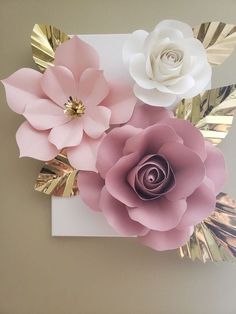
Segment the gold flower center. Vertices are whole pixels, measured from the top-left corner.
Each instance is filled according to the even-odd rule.
[[[64,113],[69,116],[74,117],[81,117],[85,112],[85,107],[82,101],[81,100],[77,100],[77,98],[75,97],[70,96],[67,102],[64,104],[65,108]]]

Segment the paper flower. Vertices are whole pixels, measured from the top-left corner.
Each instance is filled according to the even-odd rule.
[[[128,64],[130,74],[135,81],[134,90],[135,95],[145,103],[155,106],[161,106],[165,107],[173,105],[177,99],[193,97],[206,88],[211,79],[211,66],[208,64],[206,51],[202,43],[197,39],[193,37],[193,33],[191,27],[184,23],[172,20],[164,20],[157,25],[154,30],[150,33],[143,30],[138,30],[131,34],[129,38],[124,45],[123,52],[124,61]]]
[[[128,124],[120,128],[115,128],[104,137],[98,151],[97,162],[98,174],[93,172],[81,171],[78,176],[78,183],[81,197],[92,209],[103,212],[109,224],[118,232],[122,234],[139,236],[141,242],[157,250],[165,250],[177,248],[186,243],[193,231],[193,226],[199,223],[208,216],[214,209],[216,201],[216,196],[220,191],[225,180],[226,174],[223,154],[209,142],[205,141],[199,130],[186,121],[171,117],[172,113],[163,108],[152,107],[145,105],[139,105],[135,110],[131,120]]]
[[[99,67],[99,60],[97,52],[90,46],[75,36],[61,45],[56,49],[54,66],[48,67],[43,74],[31,69],[24,68],[19,70],[3,81],[6,91],[7,101],[12,110],[23,115],[28,120],[20,126],[16,136],[21,156],[27,156],[46,161],[55,157],[65,147],[70,164],[78,169],[97,171],[95,165],[97,148],[105,132],[111,125],[127,122],[132,115],[136,100],[131,87],[107,81]]]

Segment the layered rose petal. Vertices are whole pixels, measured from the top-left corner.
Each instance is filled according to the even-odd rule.
[[[192,227],[188,227],[181,230],[177,229],[177,228],[169,230],[164,232],[160,231],[154,231],[152,230],[148,232],[145,236],[139,238],[140,242],[153,249],[156,250],[160,251],[176,249],[182,246],[188,241],[194,230],[194,228]]]
[[[79,145],[82,139],[83,133],[83,125],[82,120],[73,119],[68,122],[64,124],[56,126],[52,128],[49,134],[49,141],[56,146],[60,150],[65,147],[71,147]]]
[[[73,36],[71,39],[65,42],[56,49],[55,56],[55,65],[61,65],[67,68],[73,73],[74,77],[78,80],[83,72],[88,68],[92,68],[97,69],[99,68],[99,58],[97,53],[95,49],[83,41],[78,38],[77,36]]]
[[[167,143],[171,143],[182,142],[182,140],[176,133],[172,128],[166,125],[158,124],[151,126],[136,136],[134,136],[127,140],[125,144],[124,150],[124,154],[129,154],[138,151],[141,156],[145,155],[146,153],[151,154],[153,154],[158,153],[163,144]],[[150,138],[155,139],[150,141]]]
[[[206,171],[206,175],[213,183],[216,195],[220,192],[226,180],[226,169],[225,164],[224,157],[222,153],[217,147],[213,146],[210,142],[206,142],[206,146],[207,156],[205,163]]]
[[[133,114],[131,118],[128,122],[129,125],[140,128],[146,128],[159,122],[162,122],[167,119],[173,117],[173,113],[170,111],[164,108],[160,107],[149,106],[145,104],[140,104],[140,103],[135,106],[135,108]]]
[[[98,139],[92,139],[85,135],[84,136],[79,146],[73,147],[67,149],[67,153],[68,159],[71,165],[77,169],[82,170],[93,171],[97,171],[96,164],[97,154],[99,146],[102,140],[102,137]]]
[[[28,122],[24,122],[19,128],[16,134],[16,139],[20,152],[20,157],[30,157],[44,161],[47,161],[53,159],[57,154],[58,156],[59,151],[55,146],[48,141],[48,136],[49,132],[47,131],[40,131],[42,132],[37,131],[33,128],[31,126]]]
[[[76,82],[72,73],[70,70],[63,66],[54,66],[56,67],[51,67],[47,68],[42,78],[41,82],[41,86],[43,90],[47,96],[61,107],[64,108],[64,104],[68,101],[69,96],[73,96],[77,94],[76,93],[77,87]]]
[[[179,224],[178,228],[183,228],[200,223],[203,219],[207,217],[214,211],[216,202],[216,196],[214,192],[214,188],[212,182],[208,179],[206,177],[202,184],[187,198],[187,209],[182,218],[180,223]]]
[[[122,155],[124,145],[127,139],[139,133],[140,131],[141,130],[128,125],[127,125],[120,128],[116,128],[114,129],[106,135],[101,144],[98,151],[97,162],[97,168],[101,176],[102,176],[104,179],[106,174],[110,169],[119,159]]]
[[[185,200],[180,200],[173,202],[171,202],[164,197],[157,200],[147,202],[141,207],[129,208],[128,211],[129,215],[133,220],[138,222],[142,224],[148,228],[154,230],[163,231],[167,231],[172,229],[176,227],[179,223],[182,217],[186,210],[187,205]]]
[[[145,40],[147,38],[148,34],[146,31],[140,30],[138,30],[129,35],[129,38],[125,43],[123,50],[123,58],[126,63],[128,63],[131,57],[137,54],[142,52]]]
[[[101,194],[100,204],[100,208],[101,208],[109,224],[118,232],[124,235],[129,236],[136,235],[140,235],[144,234],[147,230],[143,225],[131,219],[129,216],[125,205],[120,202],[112,197],[108,192],[106,188],[104,187]]]
[[[193,152],[183,145],[178,143],[165,143],[161,148],[158,153],[162,155],[167,159],[171,166],[175,175],[176,185],[166,196],[169,200],[175,200],[185,198],[192,194],[196,188],[200,185],[205,175],[205,168],[203,162],[197,154]]]
[[[184,37],[193,37],[193,32],[191,27],[185,23],[182,22],[177,20],[164,20],[157,24],[157,25],[155,28],[155,30],[171,29],[171,30],[174,29],[180,30]]]
[[[86,171],[79,171],[77,181],[81,199],[92,209],[96,211],[101,211],[101,209],[99,205],[100,199],[101,191],[104,185],[104,181],[100,176],[100,175],[94,172]]]
[[[22,68],[10,76],[6,79],[2,80],[5,88],[7,102],[10,108],[14,111],[19,114],[23,113],[27,104],[31,104],[40,99],[46,97],[40,85],[40,81],[42,77],[42,74],[32,69]]]

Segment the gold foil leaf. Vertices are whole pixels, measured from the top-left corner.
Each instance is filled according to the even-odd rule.
[[[207,219],[195,227],[194,232],[189,241],[186,245],[180,248],[180,253],[181,257],[188,257],[193,260],[199,259],[200,261],[205,262],[209,260],[214,262],[223,261],[232,261],[236,262],[236,201],[232,199],[225,193],[220,193],[217,197],[216,209]]]
[[[65,153],[61,152],[59,155],[52,160],[45,163],[39,174],[35,184],[35,190],[50,195],[61,196],[66,197],[73,196],[78,194],[77,182],[77,177],[78,171],[73,168],[70,164]]]
[[[208,22],[199,25],[193,28],[194,37],[200,40],[203,44],[206,49],[207,54],[209,63],[214,66],[215,65],[220,65],[230,56],[234,49],[236,45],[236,25],[227,24],[220,22]]]
[[[236,85],[230,85],[226,86],[209,90],[198,95],[191,99],[183,99],[177,106],[175,112],[177,118],[188,120],[200,130],[205,138],[210,141],[215,145],[218,145],[226,136],[233,123],[233,118],[236,107]]]
[[[68,35],[51,25],[39,24],[35,24],[31,36],[31,42],[33,58],[36,64],[38,65],[39,69],[43,72],[48,66],[53,64],[55,53],[56,48],[62,43],[69,39],[70,39]]]

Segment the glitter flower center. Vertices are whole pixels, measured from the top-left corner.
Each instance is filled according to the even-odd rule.
[[[65,104],[65,108],[64,113],[69,116],[74,117],[81,117],[85,112],[85,107],[82,101],[77,99],[78,98],[70,96],[68,100]]]

